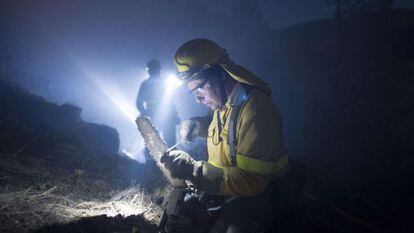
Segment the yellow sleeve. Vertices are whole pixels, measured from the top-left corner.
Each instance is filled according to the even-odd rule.
[[[237,167],[218,167],[208,162],[202,161],[196,161],[192,181],[197,187],[205,191],[226,196],[253,196],[262,192],[265,188],[268,182],[266,178],[260,175],[247,171],[245,171]]]
[[[237,167],[223,167],[222,179],[219,188],[219,193],[226,195],[243,196],[252,196],[261,193],[266,187],[269,181],[281,170],[287,165],[287,157],[282,135],[282,119],[280,113],[273,104],[270,98],[260,93],[253,93],[243,108],[240,113],[237,125],[237,138],[236,155]]]
[[[237,167],[230,167],[226,168],[223,168],[222,179],[220,183],[218,193],[222,195],[229,196],[237,196],[241,197],[248,196],[254,196],[260,194],[266,188],[268,181],[266,177],[247,171],[241,169]]]

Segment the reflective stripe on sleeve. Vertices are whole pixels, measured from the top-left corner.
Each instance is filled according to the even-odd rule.
[[[256,173],[264,175],[268,175],[275,174],[287,165],[288,161],[288,155],[285,155],[279,158],[278,160],[274,161],[264,161],[249,157],[239,154],[238,153],[236,157],[237,165],[238,167],[244,170],[250,171]]]
[[[225,168],[225,167],[217,163],[210,161],[208,161],[208,163],[216,167],[221,168]]]

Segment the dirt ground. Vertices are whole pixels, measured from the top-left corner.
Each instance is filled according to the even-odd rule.
[[[155,232],[156,226],[160,218],[161,212],[160,207],[153,203],[153,197],[138,185],[133,184],[125,189],[121,189],[104,180],[95,180],[87,177],[84,171],[74,169],[73,174],[63,174],[56,173],[44,166],[44,162],[34,158],[25,158],[22,162],[22,158],[11,157],[1,153],[0,168],[0,190],[0,232],[102,232]]]

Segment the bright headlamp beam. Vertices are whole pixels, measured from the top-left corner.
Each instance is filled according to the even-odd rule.
[[[127,118],[130,122],[135,124],[135,120],[138,113],[136,109],[129,102],[124,96],[120,90],[119,90],[113,85],[107,82],[105,82],[102,76],[88,70],[88,69],[84,68],[84,71],[87,76],[99,89],[112,103],[120,112],[123,116]]]
[[[182,85],[183,83],[176,75],[172,74],[171,74],[167,76],[166,81],[167,90],[170,91],[172,91],[176,89]]]
[[[135,117],[136,119],[137,114],[134,113],[134,108],[128,105],[127,101],[123,100],[120,96],[115,95],[115,93],[111,93],[111,91],[100,82],[95,79],[93,79],[97,85],[100,89],[114,105],[115,106],[119,109],[122,114],[132,122],[135,122]]]

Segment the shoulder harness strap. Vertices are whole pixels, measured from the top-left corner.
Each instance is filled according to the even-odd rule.
[[[235,148],[237,143],[236,134],[238,117],[243,106],[246,101],[247,101],[248,97],[247,91],[243,85],[239,84],[234,91],[234,92],[231,97],[230,104],[233,109],[229,117],[229,123],[228,142],[230,150],[230,155],[231,161],[233,166],[236,166],[236,148]]]

